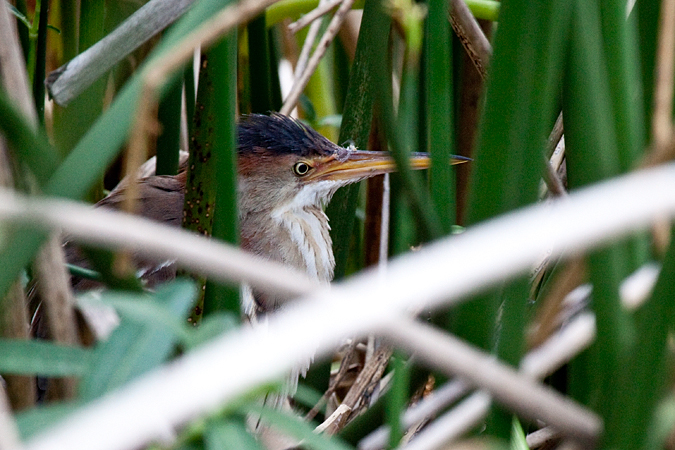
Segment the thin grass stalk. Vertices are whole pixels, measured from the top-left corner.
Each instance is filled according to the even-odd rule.
[[[409,164],[409,154],[417,150],[418,126],[417,118],[418,112],[418,102],[417,98],[419,62],[422,45],[421,11],[418,6],[411,5],[396,12],[399,16],[406,33],[406,52],[402,78],[398,118],[394,116],[392,79],[388,64],[382,64],[374,67],[375,89],[378,111],[381,116],[384,133],[388,139],[393,157],[396,163],[402,188],[409,202],[413,215],[412,219],[417,222],[423,240],[435,239],[442,234],[440,223],[431,205],[429,194],[423,187],[419,174],[411,171]],[[396,178],[392,177],[392,207],[404,204],[397,200]],[[394,228],[398,221],[395,217],[392,224]],[[399,208],[404,217],[404,208]],[[402,244],[394,245],[402,249]]]
[[[265,20],[265,13],[263,13],[247,25],[248,39],[248,46],[249,78],[251,98],[251,112],[256,113],[265,114],[274,111],[272,99],[272,86],[270,56],[270,48],[268,40],[268,33]]]
[[[406,362],[404,354],[399,352],[392,358],[393,378],[393,383],[389,392],[387,392],[387,403],[385,411],[386,420],[390,431],[389,436],[388,449],[393,449],[398,447],[403,436],[406,430],[403,427],[402,419],[408,405],[409,399],[408,387],[410,375],[410,367]]]
[[[612,116],[613,109],[600,34],[600,20],[597,3],[581,1],[576,3],[563,98],[563,112],[565,120],[568,182],[572,189],[616,175],[621,171],[614,122]],[[589,278],[593,286],[592,306],[596,313],[597,341],[585,357],[573,363],[570,370],[573,374],[570,390],[573,396],[595,406],[603,417],[605,425],[605,446],[619,445],[624,429],[627,411],[622,411],[621,405],[626,403],[624,384],[630,382],[624,369],[635,338],[635,330],[628,315],[619,303],[619,283],[627,275],[629,258],[628,249],[624,241],[597,251],[588,256]],[[583,374],[581,379],[576,376],[575,372]],[[590,110],[594,111],[592,115],[586,113]]]
[[[450,24],[447,19],[447,2],[443,0],[429,0],[428,5],[428,14],[425,41],[426,48],[425,69],[426,116],[427,142],[427,151],[431,153],[432,162],[430,173],[430,189],[432,200],[444,234],[449,234],[452,225],[456,223],[456,199],[454,191],[456,184],[453,167],[447,163],[454,151],[453,80],[453,61]]]
[[[29,31],[29,44],[27,62],[26,61],[28,75],[30,83],[34,85],[37,60],[38,34],[41,15],[40,15],[42,3],[41,0],[35,2],[33,18]]]
[[[374,67],[380,64],[386,64],[385,59],[391,19],[383,10],[380,2],[371,0],[365,3],[355,58],[352,67],[339,138],[338,142],[352,141],[359,149],[367,146],[372,121],[373,105]],[[336,263],[335,279],[345,276],[350,243],[353,231],[358,192],[358,185],[351,185],[338,191],[327,208],[327,212],[331,225],[331,235]]]
[[[21,339],[26,340],[30,339],[29,332],[29,321],[24,290],[20,282],[16,281],[12,286],[0,305],[0,333],[3,338]],[[34,377],[3,373],[3,377],[9,402],[14,411],[18,411],[28,409],[34,406],[37,399],[36,381]]]
[[[654,99],[655,72],[657,45],[657,39],[660,20],[659,21],[661,0],[641,0],[636,2],[629,18],[630,21],[637,23],[640,64],[643,98],[644,123],[648,124],[652,123],[652,119]],[[646,139],[648,142],[651,136],[647,136]]]
[[[183,81],[182,77],[174,82],[166,96],[159,104],[158,117],[161,129],[160,133],[157,139],[156,150],[156,175],[174,175],[178,172],[180,143],[180,132],[182,115]]]
[[[304,51],[308,52],[313,41],[312,35],[320,23],[320,21],[314,23],[310,28],[303,50],[303,54],[300,55],[292,88],[284,100],[284,103],[279,112],[288,115],[296,105],[302,93],[306,88],[310,78],[316,78],[316,69],[325,63],[324,55],[333,40],[337,34],[343,22],[353,3],[353,0],[344,0],[332,18],[308,60],[304,64]],[[334,105],[329,106],[328,100],[333,98],[329,92],[328,94],[316,99],[322,104],[326,102],[325,106],[334,111],[335,109]],[[327,76],[329,72],[324,69],[320,70]],[[321,80],[326,79],[321,76]]]
[[[556,98],[561,78],[565,35],[571,12],[569,5],[558,1],[544,4],[508,2],[504,1],[500,14],[500,30],[496,37],[484,112],[473,167],[473,181],[468,222],[475,223],[536,201],[543,164],[543,154],[551,120],[555,113]],[[499,357],[509,364],[517,364],[524,351],[525,308],[529,292],[528,281],[524,278],[520,278],[491,293],[482,295],[457,310],[455,330],[462,337],[486,349],[493,348]],[[493,409],[488,421],[488,431],[508,439],[511,431],[511,416],[500,409]],[[497,310],[501,308],[501,319],[496,330],[493,320],[497,318]]]
[[[30,59],[33,71],[29,72],[29,77],[32,81],[33,85],[33,96],[39,123],[44,123],[44,114],[45,90],[44,83],[46,60],[48,23],[48,15],[50,4],[50,0],[43,0],[41,6],[37,6],[42,2],[39,0],[36,3],[36,12],[33,24],[34,26],[37,19],[37,27],[33,26],[30,32],[37,28],[37,36],[35,36],[35,42],[31,49],[35,48],[34,60]]]
[[[636,327],[641,331],[637,338],[636,346],[630,366],[632,382],[629,386],[631,416],[627,423],[630,428],[624,430],[627,448],[644,448],[648,450],[655,450],[662,445],[652,446],[657,443],[654,439],[650,439],[648,431],[652,422],[658,419],[657,415],[660,402],[666,392],[669,372],[668,363],[667,339],[674,326],[675,304],[672,300],[672,294],[675,290],[675,241],[671,234],[671,245],[664,258],[660,274],[650,298],[635,314]]]
[[[14,34],[13,18],[7,5],[0,5],[0,39],[3,43],[3,48],[0,52],[0,79],[2,86],[0,90],[0,100],[4,100],[4,106],[11,109],[13,113],[26,122],[24,126],[35,125],[35,111],[32,106],[23,58],[18,41]],[[4,337],[24,340],[29,339],[29,318],[23,283],[18,280],[13,283],[8,294],[0,298],[0,334]],[[33,407],[37,398],[35,378],[4,373],[3,377],[5,385],[1,395],[2,409],[8,409],[7,400],[14,411]],[[16,188],[12,168],[12,161],[16,162],[12,156],[5,138],[0,136],[0,185],[7,188]],[[11,99],[21,109],[21,113],[13,110],[14,105],[8,104]],[[8,416],[5,421],[10,423],[9,409],[3,413]],[[5,89],[9,92],[10,98],[5,100]]]
[[[319,0],[282,0],[271,7],[266,11],[267,26],[272,27],[287,18],[294,20],[318,7]],[[500,2],[492,0],[465,0],[473,15],[478,19],[497,21],[499,17],[500,6]],[[365,0],[358,0],[353,4],[353,9],[360,9],[364,8]]]
[[[52,130],[54,142],[62,155],[67,155],[87,132],[102,113],[107,79],[103,77],[91,85],[65,108],[54,103],[53,116],[53,125]],[[91,0],[82,2],[79,23],[79,38],[76,49],[82,52],[93,45],[104,36],[105,4],[104,0]],[[89,194],[89,200],[96,203],[103,195],[103,185],[101,177],[95,186],[94,191]],[[41,85],[44,87],[44,75]],[[69,17],[68,21],[77,20]]]
[[[619,162],[622,173],[632,169],[642,154],[646,141],[645,113],[641,108],[643,95],[637,43],[636,23],[626,19],[626,3],[616,0],[600,0],[601,24],[612,106],[615,129],[622,131],[616,133]],[[646,262],[650,255],[648,236],[642,234],[634,237],[627,243],[630,256],[629,262],[631,271],[635,270]]]
[[[214,89],[215,99],[214,104],[215,110],[214,119],[210,124],[214,129],[215,141],[211,151],[215,154],[214,166],[218,175],[214,184],[217,202],[213,221],[213,237],[235,245],[239,242],[237,195],[237,147],[236,114],[237,92],[237,34],[236,29],[210,50],[212,74],[215,80]],[[207,281],[204,303],[204,315],[220,311],[229,311],[237,318],[241,316],[238,287],[226,286]]]
[[[548,131],[548,119],[553,116],[555,92],[559,82],[564,35],[571,10],[560,2],[541,5],[503,2],[501,12],[500,31],[496,37],[494,58],[491,64],[492,76],[489,81],[479,138],[473,164],[473,180],[468,218],[472,224],[536,200],[544,145]],[[527,298],[527,290],[519,282],[500,293],[484,294],[458,309],[453,320],[456,334],[487,350],[494,345],[493,326],[499,306],[506,297],[515,310],[506,316],[512,319],[502,325],[503,338],[502,347],[503,356],[509,355],[508,362],[515,363],[523,347],[524,303]],[[502,420],[501,435],[510,431],[510,422]]]

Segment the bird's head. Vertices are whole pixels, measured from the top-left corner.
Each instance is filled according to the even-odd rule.
[[[358,150],[352,147],[345,148],[331,142],[309,127],[294,119],[278,114],[245,116],[240,122],[238,132],[238,168],[241,193],[250,194],[241,196],[240,201],[246,203],[246,197],[256,199],[256,204],[242,205],[249,210],[276,208],[280,206],[289,207],[321,206],[326,204],[338,188],[376,175],[395,171],[396,167],[390,153]],[[427,154],[418,153],[411,156],[410,163],[413,169],[421,169],[429,167],[430,160]]]

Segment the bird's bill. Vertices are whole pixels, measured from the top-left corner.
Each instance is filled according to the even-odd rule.
[[[361,150],[351,150],[348,155],[347,159],[341,161],[333,157],[328,157],[317,165],[310,178],[316,181],[326,180],[337,181],[354,181],[386,173],[396,172],[397,168],[396,164],[390,152],[369,151]],[[426,169],[430,167],[431,161],[428,153],[412,153],[409,159],[409,165],[414,170]],[[454,165],[459,164],[472,160],[465,157],[452,155],[450,163]]]

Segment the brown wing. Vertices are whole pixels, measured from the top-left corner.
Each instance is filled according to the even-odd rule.
[[[151,220],[177,227],[181,226],[183,205],[185,180],[185,172],[181,172],[176,176],[153,176],[139,179],[139,188],[138,209],[141,215]],[[135,259],[136,266],[142,278],[150,287],[165,281],[175,278],[176,271],[175,266],[171,261],[154,261],[139,257]],[[106,197],[96,204],[97,207],[120,209],[126,190],[126,183],[122,182]],[[79,248],[71,243],[65,243],[66,260],[72,264],[87,268],[91,267]],[[91,280],[73,279],[73,288],[77,291],[85,291],[101,285]]]

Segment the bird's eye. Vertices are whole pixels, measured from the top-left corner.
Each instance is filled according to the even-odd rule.
[[[307,175],[312,167],[310,165],[306,163],[301,161],[302,162],[298,162],[294,165],[293,170],[296,175],[301,177]]]

